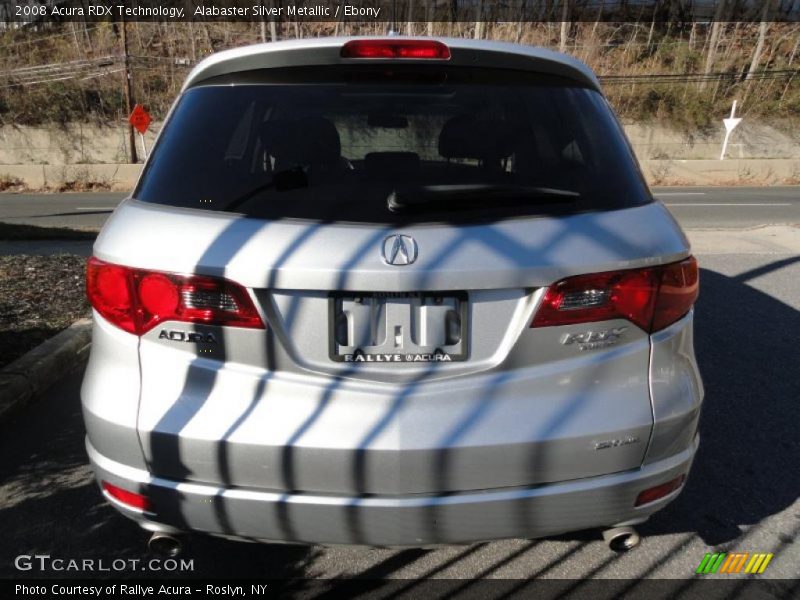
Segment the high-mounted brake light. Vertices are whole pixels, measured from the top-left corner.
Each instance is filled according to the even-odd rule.
[[[114,325],[130,333],[142,335],[160,323],[166,321],[176,321],[250,328],[264,328],[264,324],[245,288],[235,283],[223,279],[194,275],[182,275],[137,269],[106,263],[92,256],[87,263],[86,286],[87,296],[93,308]]]
[[[341,49],[341,57],[346,58],[373,59],[431,59],[448,60],[451,56],[448,46],[440,42],[433,40],[352,40],[344,44]]]
[[[548,289],[530,327],[539,327],[574,324],[615,319],[625,319],[651,333],[662,329],[682,318],[692,307],[698,297],[699,283],[698,267],[694,256],[682,261],[661,266],[576,276],[559,281]]]

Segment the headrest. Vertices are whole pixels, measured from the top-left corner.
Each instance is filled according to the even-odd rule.
[[[495,119],[481,118],[474,115],[461,115],[449,119],[445,124],[440,134],[438,148],[440,155],[446,158],[469,158],[487,160],[496,160],[509,157],[514,151],[515,136],[512,127],[505,121]]]
[[[337,162],[341,155],[341,146],[339,134],[332,122],[322,117],[302,117],[304,118],[274,120],[266,122],[262,128],[262,143],[270,154],[275,158],[277,163],[283,165],[302,165],[325,164]]]

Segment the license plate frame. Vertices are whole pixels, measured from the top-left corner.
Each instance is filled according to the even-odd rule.
[[[463,362],[469,359],[469,329],[468,316],[469,296],[466,291],[437,291],[435,292],[333,292],[329,294],[328,329],[329,357],[333,362],[352,364],[375,364],[388,365]],[[403,331],[402,349],[391,349],[381,348],[377,351],[365,351],[359,346],[342,346],[337,339],[337,320],[341,319],[341,307],[344,302],[355,302],[356,298],[374,308],[378,308],[381,303],[408,304],[409,320],[412,309],[422,306],[443,306],[450,317],[449,313],[453,312],[457,314],[458,324],[458,342],[451,344],[421,346],[413,342],[411,330]],[[387,331],[397,325],[388,321],[384,323]],[[445,309],[452,305],[450,310]],[[369,349],[374,347],[364,346]]]

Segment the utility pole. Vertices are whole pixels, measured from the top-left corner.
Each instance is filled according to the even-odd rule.
[[[125,85],[124,89],[126,108],[126,122],[133,109],[132,87],[132,77],[130,69],[126,29],[126,23],[123,15],[121,23],[121,35],[124,57],[124,69]],[[135,137],[133,126],[128,121],[130,157],[132,163],[137,164],[138,160]]]

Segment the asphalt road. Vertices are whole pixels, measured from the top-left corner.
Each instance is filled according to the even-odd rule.
[[[696,347],[707,392],[701,425],[701,445],[688,486],[675,502],[639,529],[645,538],[638,548],[624,556],[611,553],[595,532],[581,532],[543,540],[516,540],[432,549],[377,549],[365,547],[305,547],[247,544],[200,537],[190,539],[183,557],[194,561],[194,571],[183,575],[235,577],[318,577],[341,576],[416,578],[574,578],[573,588],[587,593],[581,578],[690,578],[706,551],[772,552],[776,555],[761,578],[800,578],[800,468],[800,415],[797,338],[800,327],[800,256],[789,254],[731,254],[702,256],[702,290],[696,317]],[[145,534],[102,501],[86,463],[78,395],[81,373],[76,373],[0,429],[0,577],[55,574],[15,571],[13,561],[19,554],[43,554],[63,558],[126,559],[144,557]],[[795,582],[774,582],[773,590],[788,594],[800,593]],[[643,584],[630,581],[634,593]],[[159,575],[133,571],[124,575]]]
[[[0,221],[12,224],[22,224],[46,227],[99,228],[105,221],[117,205],[128,194],[116,192],[88,193],[28,194],[4,193],[0,195]]]
[[[781,186],[777,187],[682,187],[654,188],[655,195],[667,205],[684,228],[719,228],[744,227],[754,223],[800,223],[800,186]],[[12,223],[53,227],[96,228],[102,225],[126,193],[102,193],[24,194],[0,194],[0,221]]]

